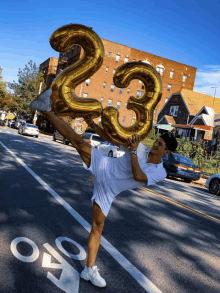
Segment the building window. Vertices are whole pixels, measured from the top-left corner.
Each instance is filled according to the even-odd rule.
[[[101,101],[100,101],[101,103],[101,105],[104,99],[104,97],[101,97]]]
[[[90,84],[90,78],[85,81],[85,86],[89,86]]]
[[[115,74],[116,70],[115,68],[113,71],[113,74]]]
[[[135,121],[135,117],[132,117],[131,120],[131,125],[133,125]]]
[[[138,90],[137,89],[136,97],[141,97],[143,94],[143,92]]]
[[[123,116],[122,122],[125,122],[125,116]]]
[[[128,57],[125,57],[124,63],[127,63],[128,61]]]
[[[112,99],[109,99],[108,102],[108,106],[111,106],[112,104]]]
[[[82,131],[82,126],[78,127],[77,126],[77,131],[83,132]]]
[[[117,109],[120,109],[121,101],[117,101],[117,106],[116,104]]]
[[[106,71],[105,71],[107,74],[109,67],[106,67]]]
[[[125,108],[127,108],[127,103],[125,103]]]
[[[167,91],[171,91],[171,89],[172,85],[170,84],[168,84]]]
[[[164,69],[165,69],[163,65],[161,64],[159,65],[157,65],[156,69],[158,73],[162,76],[163,76]]]
[[[138,83],[141,84],[142,84],[142,81],[140,79]]]
[[[108,53],[108,58],[112,57],[111,56],[111,52]]]
[[[186,82],[187,78],[187,75],[183,75],[183,77],[182,81],[185,82]]]
[[[120,55],[118,53],[116,56],[116,62],[119,62],[120,60]]]
[[[165,101],[166,104],[167,102],[169,99],[170,98],[166,98]]]
[[[88,97],[88,93],[83,93],[83,97],[86,98]]]
[[[133,59],[133,63],[134,62],[137,60]]]
[[[127,91],[127,93],[130,93],[130,88],[128,88]]]
[[[172,78],[173,80],[174,75],[174,71],[172,71],[174,70],[170,71],[170,78]]]
[[[54,71],[58,70],[57,69],[57,66],[54,66]]]
[[[106,82],[103,83],[103,88],[107,87],[106,86]]]
[[[113,92],[114,92],[115,85],[113,84],[111,84],[111,86],[110,91]]]
[[[155,108],[154,113],[154,118],[156,118],[156,114],[157,110]]]
[[[176,117],[178,112],[179,106],[172,106],[170,107],[170,111],[169,115]]]
[[[123,88],[119,88],[119,94],[123,94]]]

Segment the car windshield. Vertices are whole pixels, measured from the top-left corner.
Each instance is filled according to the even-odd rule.
[[[91,135],[91,133],[87,133],[80,136],[84,139],[90,139]]]
[[[102,137],[93,135],[92,140],[99,142],[105,142],[105,141]]]
[[[26,127],[38,128],[36,125],[32,124],[26,124]]]
[[[172,154],[174,158],[178,161],[182,163],[189,163],[193,164],[193,162],[189,159],[187,157],[176,154],[172,153],[174,154]]]

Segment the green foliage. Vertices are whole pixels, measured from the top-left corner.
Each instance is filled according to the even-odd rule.
[[[33,115],[33,111],[29,106],[32,101],[38,96],[40,84],[42,81],[42,86],[41,90],[43,91],[46,87],[43,77],[43,75],[40,71],[39,73],[39,69],[36,65],[31,59],[22,71],[19,67],[18,76],[18,82],[13,81],[12,83],[8,82],[8,87],[13,90],[14,94],[12,95],[11,96],[11,103],[8,110],[13,111],[18,113],[16,114],[25,115],[29,115],[27,116]]]
[[[7,106],[9,102],[9,96],[6,89],[6,82],[3,81],[2,72],[3,70],[0,66],[0,109],[2,109],[6,110],[7,108]]]

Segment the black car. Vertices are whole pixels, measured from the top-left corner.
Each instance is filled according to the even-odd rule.
[[[200,178],[201,171],[199,166],[194,164],[190,159],[184,156],[175,153],[171,153],[169,154],[164,156],[162,159],[167,172],[167,178],[172,177],[180,178],[189,183],[193,181],[194,180],[199,180]]]

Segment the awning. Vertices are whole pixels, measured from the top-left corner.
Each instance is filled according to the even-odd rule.
[[[168,131],[172,131],[173,129],[173,127],[169,124],[156,124],[153,126],[159,129],[167,130]]]
[[[7,120],[12,119],[13,119],[17,116],[11,114],[11,115],[8,114],[5,119]]]

